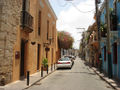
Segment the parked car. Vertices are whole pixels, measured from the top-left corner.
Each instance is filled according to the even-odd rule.
[[[74,64],[74,60],[75,60],[74,56],[70,55],[66,55],[62,57],[67,57],[71,59],[72,63],[72,66]]]
[[[63,57],[59,59],[57,63],[57,69],[60,68],[70,68],[71,70],[72,66],[72,62],[70,58],[66,57]]]
[[[76,57],[72,55],[71,56],[74,61]]]

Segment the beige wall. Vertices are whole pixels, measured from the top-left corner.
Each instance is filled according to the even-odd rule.
[[[17,33],[19,36],[18,32],[17,32],[20,19],[21,4],[21,0],[18,1],[20,2],[16,2],[15,0],[10,1],[12,0],[0,0],[0,81],[1,83],[1,79],[4,78],[5,78],[5,83],[9,83],[12,79],[13,71],[12,67],[13,67],[14,52],[15,50],[14,51],[16,40],[17,42]],[[15,64],[16,62],[16,66],[18,62],[16,60]],[[19,49],[19,46],[16,48]]]
[[[40,6],[40,2],[39,0],[35,0],[34,3],[33,0],[31,0],[32,3],[30,3],[30,12],[33,17],[34,17],[33,32],[29,34],[28,33],[24,35],[24,32],[21,32],[21,38],[26,38],[24,39],[28,38],[28,43],[25,45],[27,45],[26,47],[25,60],[24,64],[25,63],[24,67],[25,67],[24,71],[26,75],[26,71],[30,70],[30,74],[32,74],[36,72],[37,72],[37,53],[38,55],[37,50],[38,44],[40,44],[40,58],[39,65],[40,63],[39,69],[39,71],[42,63],[42,58],[45,57],[46,57],[46,53],[45,48],[43,44],[43,43],[50,42],[47,39],[47,20],[49,20],[49,36],[52,36],[52,33],[54,33],[54,36],[53,36],[55,39],[53,44],[53,41],[51,45],[49,45],[50,51],[48,53],[48,57],[49,67],[51,64],[52,56],[51,52],[52,54],[52,47],[53,49],[53,59],[54,59],[53,63],[57,62],[55,61],[56,53],[55,55],[56,49],[56,35],[57,37],[56,32],[56,19],[54,15],[51,11],[50,9],[44,1],[45,0],[41,0],[42,4],[43,2],[44,7],[42,7]],[[40,9],[41,13],[41,34],[39,37],[38,32],[38,14]],[[13,80],[15,80],[19,79],[20,69],[21,68],[18,68],[14,67],[15,70],[14,71],[19,73],[13,74]],[[31,42],[34,41],[37,43],[34,45],[32,45]],[[54,27],[54,32],[52,32],[52,27]],[[48,15],[49,13],[50,17]],[[20,65],[20,64],[21,63],[17,64]],[[53,23],[54,21],[54,25]]]
[[[11,66],[1,66],[4,67],[0,70],[0,73],[6,72],[4,68],[6,68],[7,71],[8,67],[10,69],[8,72],[11,74],[9,75],[2,75],[5,76],[6,80],[7,83],[21,79],[20,78],[20,65],[21,57],[17,59],[15,59],[15,54],[17,50],[20,54],[21,52],[21,39],[28,40],[25,45],[24,69],[25,77],[26,75],[26,71],[30,71],[30,74],[36,73],[37,71],[37,48],[39,43],[40,45],[40,59],[39,63],[41,68],[42,60],[42,58],[46,56],[45,48],[43,43],[49,42],[47,39],[47,21],[48,19],[50,24],[49,27],[49,36],[52,36],[53,34],[51,33],[54,33],[54,43],[53,41],[52,44],[48,46],[50,49],[50,51],[48,53],[49,66],[51,65],[52,57],[52,55],[54,60],[53,63],[57,62],[56,61],[56,56],[57,46],[57,42],[56,19],[57,19],[55,16],[53,12],[50,8],[45,1],[46,0],[30,0],[30,13],[33,17],[34,18],[33,25],[33,32],[31,33],[27,33],[22,30],[21,31],[20,24],[20,13],[22,9],[21,6],[22,6],[22,2],[18,2],[21,0],[12,0],[17,2],[13,3],[11,3],[15,5],[10,6],[12,5],[8,2],[9,6],[7,7],[12,7],[12,8],[8,9],[8,12],[13,12],[14,15],[15,12],[16,16],[12,19],[7,20],[4,22],[7,22],[9,24],[12,22],[15,23],[15,27],[11,26],[11,27],[7,32],[7,28],[6,31],[4,30],[6,27],[9,28],[9,25],[6,25],[8,26],[1,28],[0,26],[0,35],[3,30],[8,41],[10,38],[10,41],[14,40],[12,44],[10,46],[12,47],[11,49],[9,48],[11,52],[8,55],[12,56],[9,59],[7,55],[5,60],[4,56],[4,52],[1,51],[4,51],[4,46],[0,46],[0,59],[1,57],[0,61],[4,63],[6,62],[8,63],[6,65],[10,64]],[[39,37],[38,32],[38,15],[39,9],[41,12],[41,34]],[[2,45],[4,45],[5,42],[1,40],[1,36],[0,38],[0,43],[4,42],[3,43]],[[32,41],[36,42],[35,45],[32,45],[31,42],[34,42]],[[1,23],[3,23],[0,18],[0,24],[2,27]],[[53,49],[53,55],[51,54],[52,52],[52,47]],[[1,0],[4,1],[8,1],[10,0]],[[12,32],[16,32],[14,33],[12,35]],[[10,62],[8,62],[6,61],[10,60]],[[14,12],[13,11],[14,8],[15,9]],[[53,32],[53,28],[54,26],[54,30]],[[10,32],[10,35],[6,35],[9,34]],[[14,7],[11,6],[16,6],[13,8]],[[1,56],[2,53],[3,56]],[[1,13],[0,16],[2,15]],[[4,40],[4,35],[3,38]],[[13,16],[12,14],[11,16]],[[6,19],[6,17],[4,18]],[[11,22],[9,22],[10,20]],[[9,44],[7,45],[9,46]],[[4,60],[5,62],[3,62]],[[40,68],[38,69],[40,70]],[[20,6],[17,6],[18,5]],[[12,37],[13,36],[15,37]]]

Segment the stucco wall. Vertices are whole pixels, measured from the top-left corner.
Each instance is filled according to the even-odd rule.
[[[12,74],[13,59],[14,57],[13,52],[15,41],[16,43],[17,28],[17,24],[18,26],[20,19],[19,21],[21,6],[21,0],[0,0],[0,81],[3,76],[4,76],[6,81],[5,82],[7,83],[11,81],[12,77],[11,78]]]

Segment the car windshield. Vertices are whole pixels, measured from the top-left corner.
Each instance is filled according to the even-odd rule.
[[[62,58],[58,61],[69,61],[69,58],[67,57],[63,57],[65,58]]]
[[[72,58],[72,56],[63,56],[65,57]]]

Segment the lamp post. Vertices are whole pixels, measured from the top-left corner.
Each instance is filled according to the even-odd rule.
[[[82,45],[83,43],[82,47],[82,51],[81,54],[83,59],[85,60],[86,56],[86,49],[85,44],[86,44],[85,40],[82,40]],[[83,35],[82,39],[85,39],[85,35],[86,37],[85,32],[85,28],[81,27],[83,28],[80,27],[75,29],[82,29],[83,31],[84,32],[79,32],[77,33],[82,33],[82,37]]]

